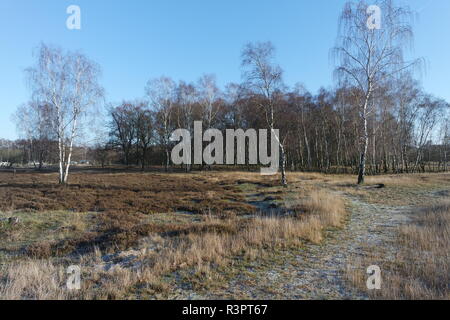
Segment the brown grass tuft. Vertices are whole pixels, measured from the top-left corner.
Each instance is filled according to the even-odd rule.
[[[371,297],[378,299],[399,299],[418,300],[441,299],[450,300],[450,294],[450,202],[440,204],[428,207],[416,213],[411,223],[400,227],[397,241],[393,244],[397,251],[393,258],[387,259],[378,248],[366,248],[367,257],[354,262],[355,268],[349,268],[347,273],[351,281],[365,291],[365,278],[363,265],[369,265],[367,261],[377,261],[382,271],[382,289],[372,293]]]

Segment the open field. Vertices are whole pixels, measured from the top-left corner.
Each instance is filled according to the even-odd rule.
[[[57,184],[57,173],[0,172],[0,268],[0,297],[8,299],[93,299],[248,298],[327,299],[392,297],[397,298],[449,298],[448,278],[449,216],[448,205],[443,204],[450,193],[450,174],[423,174],[368,177],[365,186],[356,187],[353,176],[310,173],[288,173],[289,187],[279,187],[279,177],[262,177],[258,173],[213,171],[186,173],[127,172],[99,170],[78,170],[71,175],[69,186],[62,187]],[[376,263],[386,271],[385,288],[379,293],[368,292],[365,286],[365,267]],[[68,290],[66,268],[77,264],[81,269],[81,290]],[[412,277],[414,281],[410,287],[403,282]],[[8,221],[9,217],[18,217],[18,223]]]

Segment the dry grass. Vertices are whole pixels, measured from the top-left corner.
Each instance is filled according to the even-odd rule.
[[[285,217],[271,216],[255,216],[248,218],[233,216],[222,217],[205,215],[197,222],[174,223],[148,222],[143,224],[141,214],[101,213],[97,218],[99,229],[102,233],[91,238],[86,236],[91,234],[87,230],[82,241],[92,246],[92,250],[71,262],[80,265],[83,273],[82,289],[78,291],[66,291],[63,273],[66,264],[50,258],[56,252],[65,253],[74,251],[63,251],[61,243],[52,243],[47,247],[38,241],[41,251],[44,247],[45,254],[39,253],[48,260],[33,259],[5,265],[2,271],[3,277],[0,283],[0,297],[7,299],[112,299],[158,297],[168,293],[170,285],[163,279],[174,272],[192,270],[191,280],[199,284],[220,281],[223,277],[218,268],[230,267],[236,259],[256,259],[264,252],[296,247],[306,242],[319,243],[323,238],[323,230],[341,226],[346,212],[344,202],[338,197],[320,190],[311,191],[307,198],[299,197],[299,203],[295,208],[295,215]],[[108,272],[104,268],[104,250],[118,254],[111,263],[112,267]],[[66,240],[62,241],[72,249],[80,245],[80,241]],[[134,250],[117,251],[134,245]],[[28,251],[38,257],[37,251]],[[81,222],[74,220],[75,224],[82,226]]]
[[[364,201],[391,204],[412,204],[425,201],[423,195],[435,190],[444,192],[450,181],[450,174],[417,174],[367,177],[366,186],[356,187],[354,177],[343,175],[326,175],[315,173],[292,173],[288,174],[289,188],[281,188],[277,177],[267,179],[256,173],[238,172],[209,172],[188,174],[121,173],[107,174],[74,174],[69,188],[60,188],[54,184],[55,177],[51,174],[39,176],[39,185],[35,175],[25,174],[14,178],[5,176],[0,188],[0,200],[6,209],[19,210],[13,213],[21,218],[21,225],[1,230],[0,239],[3,243],[0,248],[14,253],[25,252],[30,259],[3,264],[0,291],[1,298],[48,299],[90,299],[165,298],[173,286],[173,275],[180,276],[196,288],[205,289],[223,281],[227,270],[240,261],[257,259],[281,249],[297,248],[306,242],[319,243],[324,239],[324,229],[343,227],[346,215],[345,201],[333,191],[343,192],[362,197]],[[386,258],[378,249],[368,248],[366,257],[360,261],[360,267],[378,263],[383,273],[383,291],[374,294],[372,298],[417,299],[449,299],[449,205],[433,206],[417,214],[414,223],[400,228],[395,257]],[[249,195],[262,199],[269,196],[278,207],[291,213],[287,216],[268,215],[256,215],[254,206],[248,204]],[[65,269],[68,264],[79,264],[83,271],[82,291],[70,292],[65,287]],[[349,277],[365,291],[366,270],[360,268],[349,271]],[[104,262],[105,255],[118,255],[110,261]],[[48,211],[46,207],[54,209],[71,209],[71,211]],[[370,188],[376,184],[385,184],[383,189]],[[359,265],[356,258],[352,266]],[[190,211],[185,214],[175,211]],[[112,269],[104,269],[111,264]]]
[[[40,300],[51,299],[62,299],[67,297],[68,291],[63,289],[60,285],[62,281],[64,269],[46,261],[39,261],[27,260],[27,261],[11,264],[2,271],[2,284],[0,287],[0,297],[3,299],[13,300],[22,299],[36,299]]]
[[[323,190],[313,190],[310,194],[306,200],[302,202],[300,208],[309,213],[317,216],[320,221],[324,224],[330,227],[342,227],[343,219],[345,211],[345,205],[341,197],[335,196]]]
[[[236,172],[216,172],[184,174],[128,173],[79,173],[71,175],[71,185],[66,188],[57,187],[55,174],[19,174],[15,177],[7,173],[0,173],[0,201],[1,217],[19,216],[22,222],[15,226],[0,226],[0,299],[96,299],[165,298],[173,286],[173,275],[182,273],[193,287],[204,288],[224,281],[225,273],[240,261],[257,259],[281,249],[297,248],[306,242],[319,243],[324,239],[324,229],[341,227],[345,223],[346,209],[342,198],[324,189],[350,193],[371,201],[407,201],[412,198],[422,202],[423,197],[417,197],[417,190],[435,188],[440,190],[450,182],[450,175],[405,175],[367,177],[367,185],[385,183],[384,189],[370,189],[355,187],[354,177],[311,173],[292,173],[288,174],[289,188],[280,188],[278,177],[261,177],[258,173]],[[448,289],[441,286],[448,282],[448,205],[445,210],[435,208],[419,215],[415,223],[402,229],[398,240],[399,253],[394,263],[384,261],[373,253],[371,262],[378,261],[383,270],[390,270],[384,281],[391,283],[381,297],[408,298],[448,298]],[[269,195],[280,208],[294,214],[286,216],[256,215],[256,208],[248,203],[248,199],[254,197],[263,199]],[[69,292],[65,286],[66,268],[70,263],[80,265],[82,270],[82,290]],[[355,282],[365,286],[366,275],[360,269],[350,275]]]
[[[355,196],[366,202],[370,203],[397,206],[412,206],[421,207],[425,205],[430,205],[434,202],[426,195],[434,191],[442,191],[443,188],[449,188],[450,184],[450,173],[431,173],[429,174],[410,174],[388,175],[372,176],[366,177],[366,183],[361,186],[356,185],[355,180],[351,177],[343,175],[328,175],[323,177],[322,180],[329,188],[343,192],[349,195]],[[380,185],[384,186],[381,189],[376,187]]]
[[[380,252],[380,248],[367,248],[367,257],[359,261],[355,261],[356,269],[348,269],[349,278],[362,289],[365,289],[365,276],[361,266],[370,264],[366,261],[377,261],[382,270],[383,284],[381,290],[374,292],[371,297],[385,299],[410,299],[414,300],[433,299],[450,299],[450,203],[446,202],[439,205],[435,205],[422,210],[415,215],[413,222],[407,225],[400,227],[397,241],[394,245],[396,249],[396,255],[389,260]]]

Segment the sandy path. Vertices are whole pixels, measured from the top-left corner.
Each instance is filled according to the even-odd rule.
[[[344,195],[352,202],[352,212],[348,223],[343,230],[329,232],[325,241],[319,245],[306,245],[298,255],[281,257],[277,264],[272,263],[266,266],[260,266],[256,264],[228,283],[228,289],[210,292],[212,293],[201,295],[197,293],[186,291],[175,293],[174,298],[201,299],[227,299],[231,298],[268,299],[366,299],[367,295],[363,292],[357,292],[345,279],[345,270],[348,261],[357,255],[363,254],[363,247],[370,245],[384,245],[386,258],[392,255],[392,249],[387,244],[395,235],[395,231],[398,225],[408,220],[408,207],[396,207],[370,204],[363,202],[352,196]]]

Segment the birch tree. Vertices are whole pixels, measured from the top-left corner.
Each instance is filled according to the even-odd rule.
[[[285,169],[286,165],[286,158],[285,149],[281,138],[275,134],[275,115],[277,95],[283,86],[282,79],[282,71],[280,67],[273,62],[275,52],[275,48],[271,42],[266,42],[262,43],[250,43],[245,46],[242,55],[242,65],[244,69],[243,75],[248,85],[256,90],[257,93],[263,97],[260,101],[259,106],[264,112],[267,124],[272,134],[274,134],[279,144],[281,155],[280,159],[281,165],[281,184],[287,187],[286,173]]]
[[[103,90],[98,82],[100,67],[81,53],[65,52],[61,48],[52,47],[42,44],[38,51],[36,65],[26,70],[28,79],[32,92],[33,100],[43,105],[48,105],[52,116],[52,129],[57,140],[59,165],[59,184],[67,184],[73,148],[75,139],[79,138],[82,131],[82,122],[99,101],[103,94]]]
[[[192,138],[193,134],[195,115],[195,106],[198,100],[198,93],[195,86],[192,84],[181,81],[180,82],[177,88],[177,102],[179,110],[177,114],[178,118],[178,128],[186,128],[190,133]],[[186,172],[191,172],[191,164],[187,163],[185,168]]]
[[[219,108],[216,102],[219,97],[220,93],[219,89],[216,84],[216,76],[209,74],[204,74],[198,81],[199,102],[202,110],[202,115],[203,121],[206,127],[206,130],[211,128],[213,124],[220,109]]]
[[[426,93],[421,99],[418,108],[417,117],[415,123],[414,137],[416,152],[416,157],[413,170],[416,171],[422,160],[424,147],[432,140],[434,131],[437,127],[438,123],[442,120],[445,114],[445,110],[450,106],[444,100],[436,98]]]
[[[171,79],[165,76],[151,80],[147,84],[146,89],[146,93],[150,100],[150,103],[155,113],[156,120],[155,122],[160,142],[164,149],[165,157],[165,170],[168,171],[170,164],[170,137],[174,127],[172,113],[173,115],[173,106],[176,96],[176,83]]]
[[[373,112],[375,107],[372,103],[376,90],[391,77],[398,73],[418,64],[419,60],[407,62],[404,58],[404,49],[411,43],[413,36],[410,20],[411,12],[405,7],[396,7],[391,0],[381,0],[370,6],[364,1],[348,2],[345,6],[340,18],[340,25],[337,44],[333,52],[338,61],[338,66],[336,70],[336,75],[347,83],[359,89],[359,94],[357,103],[360,117],[360,153],[358,173],[358,184],[364,183],[366,168],[367,151],[369,142],[368,118]]]
[[[306,96],[306,90],[302,84],[296,84],[294,89],[295,97],[294,101],[296,109],[298,116],[298,125],[299,137],[300,135],[300,131],[303,137],[305,148],[307,152],[307,166],[308,170],[311,170],[312,164],[311,152],[310,147],[306,125]],[[300,140],[300,146],[302,144]]]

